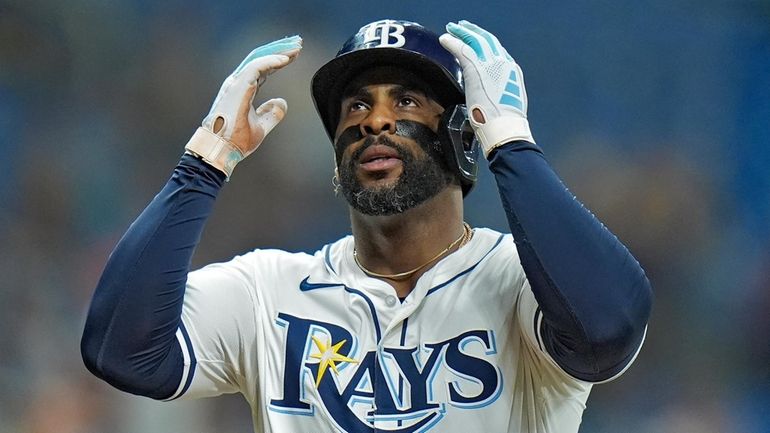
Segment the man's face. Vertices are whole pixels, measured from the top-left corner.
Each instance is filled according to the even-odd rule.
[[[436,146],[436,131],[443,108],[416,85],[413,80],[394,78],[385,81],[375,72],[355,80],[341,103],[340,119],[335,135],[335,149],[342,192],[350,204],[359,212],[370,215],[389,215],[403,212],[420,204],[433,197],[454,179]]]

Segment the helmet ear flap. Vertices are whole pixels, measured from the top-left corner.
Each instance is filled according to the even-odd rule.
[[[477,179],[478,167],[477,163],[479,152],[479,145],[469,120],[466,106],[462,103],[448,107],[441,116],[438,128],[438,133],[443,153],[450,168],[459,175],[464,197],[471,190]]]

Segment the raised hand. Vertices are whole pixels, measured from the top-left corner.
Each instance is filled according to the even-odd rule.
[[[255,109],[252,103],[259,88],[269,75],[291,63],[298,55],[302,47],[302,40],[298,35],[281,39],[259,47],[252,51],[223,83],[209,113],[204,119],[201,126],[196,132],[185,147],[187,151],[201,158],[230,177],[236,164],[249,155],[259,146],[266,136],[283,118],[287,110],[286,100],[279,98],[268,100]]]
[[[496,147],[514,140],[524,140],[534,143],[527,119],[527,110],[528,100],[521,69],[495,36],[482,28],[467,21],[460,21],[456,23],[448,23],[446,27],[447,32],[440,37],[441,44],[457,58],[463,70],[466,99],[472,124],[486,156]]]

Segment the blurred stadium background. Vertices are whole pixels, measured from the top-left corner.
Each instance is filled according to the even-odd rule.
[[[439,31],[448,20],[469,19],[495,32],[524,69],[530,100],[530,117],[534,135],[568,185],[636,254],[653,282],[656,298],[647,341],[635,365],[620,380],[594,388],[580,431],[586,433],[729,433],[770,432],[770,3],[766,0],[681,0],[556,2],[522,1],[392,1],[386,6],[347,1],[187,1],[0,0],[0,428],[0,432],[46,433],[127,432],[247,432],[252,430],[248,407],[237,395],[194,402],[159,403],[123,394],[88,375],[80,359],[78,345],[88,301],[109,252],[128,225],[164,183],[188,139],[209,108],[222,80],[251,48],[282,36],[300,33],[306,45],[297,62],[269,79],[258,99],[281,95],[289,101],[289,115],[252,158],[243,163],[222,193],[194,262],[198,265],[227,258],[258,246],[310,251],[350,230],[345,205],[332,191],[333,154],[309,98],[309,78],[360,25],[386,16],[412,19]],[[466,201],[468,222],[508,231],[492,180],[485,166],[480,185]]]

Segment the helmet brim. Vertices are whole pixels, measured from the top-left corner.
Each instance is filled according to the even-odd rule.
[[[329,138],[334,142],[334,136],[339,120],[340,104],[346,85],[366,70],[381,66],[394,66],[401,67],[417,75],[429,85],[431,93],[437,98],[437,102],[445,107],[466,102],[464,92],[457,80],[443,67],[439,65],[433,60],[422,54],[400,48],[393,48],[384,47],[380,48],[353,51],[336,57],[324,65],[314,74],[311,84],[312,97],[316,108],[323,122]]]

